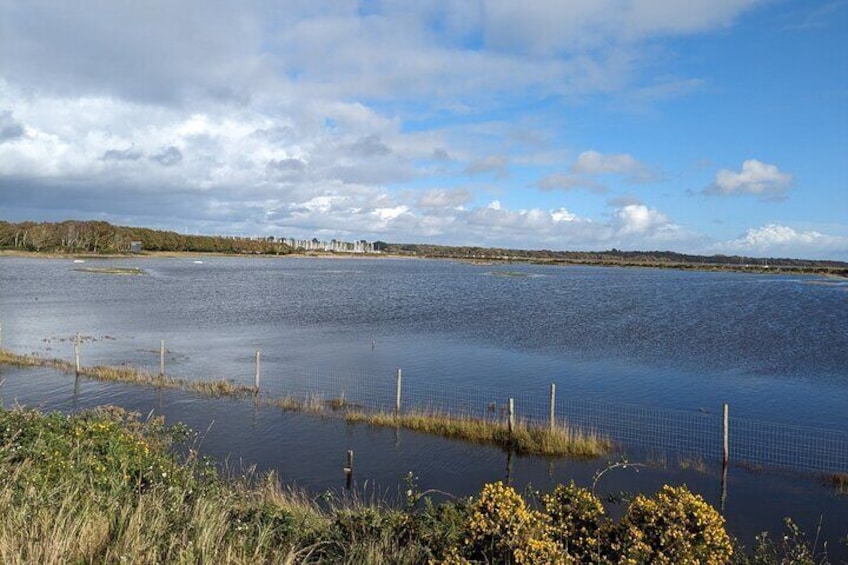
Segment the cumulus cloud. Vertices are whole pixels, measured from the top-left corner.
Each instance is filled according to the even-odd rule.
[[[155,161],[163,166],[170,167],[179,164],[183,159],[183,154],[179,149],[173,146],[170,146],[151,156],[151,160]]]
[[[372,134],[358,139],[350,145],[350,149],[353,154],[364,157],[374,157],[387,155],[391,153],[391,149],[384,143],[378,135]]]
[[[132,148],[121,150],[111,149],[104,152],[101,158],[104,161],[137,161],[142,157],[142,153]]]
[[[544,191],[571,191],[581,189],[597,193],[606,193],[609,187],[597,178],[613,175],[621,177],[627,182],[636,183],[646,183],[659,180],[659,175],[629,154],[603,154],[593,150],[589,150],[580,153],[576,160],[570,165],[568,173],[554,173],[546,175],[536,182],[536,186]]]
[[[494,174],[498,178],[503,178],[508,176],[507,157],[503,155],[491,155],[471,162],[465,169],[465,174],[470,175]]]
[[[657,179],[657,175],[646,166],[628,154],[603,154],[592,150],[582,152],[571,166],[570,171],[577,174],[590,175],[608,175],[612,174],[624,176],[627,180],[638,183],[651,182]]]
[[[615,210],[613,214],[613,223],[617,228],[620,234],[643,234],[662,230],[675,229],[676,227],[665,214],[655,209],[650,208],[642,204],[629,204]]]
[[[647,245],[687,236],[665,213],[635,201],[618,201],[609,217],[587,218],[571,204],[529,205],[519,210],[500,202],[473,206],[485,194],[500,194],[499,182],[533,159],[531,145],[514,134],[520,128],[498,113],[528,101],[572,99],[586,95],[631,93],[642,85],[643,46],[662,38],[726,27],[759,0],[696,0],[678,5],[654,0],[423,2],[346,3],[327,0],[282,3],[266,0],[247,3],[188,0],[176,3],[117,0],[93,8],[58,2],[0,3],[4,57],[0,81],[0,204],[10,217],[102,217],[175,229],[188,225],[223,232],[374,237],[406,241],[424,236],[441,242],[590,249]],[[604,176],[637,183],[655,181],[658,175],[631,155],[585,151],[562,173],[545,176],[536,183],[543,190],[604,192]],[[674,76],[662,97],[699,87],[698,80]],[[749,180],[738,184],[735,193],[757,184]],[[779,177],[758,181],[780,187]]]
[[[462,207],[469,203],[472,199],[472,194],[466,189],[455,189],[451,190],[445,189],[429,189],[420,196],[417,202],[417,207],[425,209],[442,208],[453,208]]]
[[[760,227],[748,229],[743,235],[733,240],[716,244],[715,249],[720,252],[747,255],[788,256],[818,258],[828,258],[834,256],[844,256],[848,250],[848,237],[833,236],[824,234],[817,231],[800,231],[788,226],[777,224],[768,224]]]
[[[23,125],[16,121],[13,117],[11,111],[2,111],[0,114],[0,144],[24,136],[24,130]]]
[[[725,195],[745,194],[756,195],[765,198],[780,199],[791,188],[794,182],[794,178],[792,174],[781,172],[776,165],[764,163],[755,159],[744,160],[740,172],[723,169],[718,171],[713,182],[703,190],[704,194],[727,196]]]

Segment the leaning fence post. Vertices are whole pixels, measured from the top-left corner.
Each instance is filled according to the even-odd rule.
[[[254,394],[258,394],[260,387],[260,352],[258,349],[255,353],[255,373],[254,390]]]
[[[81,369],[80,356],[80,344],[81,338],[79,333],[77,333],[74,342],[75,367],[76,374],[79,375]]]
[[[396,414],[400,414],[401,404],[401,398],[402,376],[402,370],[398,367],[396,378],[396,399],[395,410]]]
[[[160,340],[160,369],[159,373],[160,377],[164,377],[165,373],[165,339]]]
[[[729,431],[728,404],[724,402],[723,407],[723,465],[727,466],[729,459]]]
[[[514,398],[509,398],[508,407],[508,430],[511,436],[515,429],[515,427]]]
[[[556,385],[553,383],[551,383],[550,390],[550,404],[549,408],[550,416],[550,431],[553,432],[555,428],[555,407],[556,389]]]

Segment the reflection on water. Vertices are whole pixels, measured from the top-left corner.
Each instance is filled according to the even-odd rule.
[[[195,444],[202,454],[213,456],[234,472],[255,465],[259,471],[274,470],[286,484],[297,484],[316,494],[344,489],[347,449],[355,452],[354,487],[390,501],[397,499],[407,472],[413,472],[421,489],[437,489],[459,497],[477,493],[485,482],[508,480],[520,490],[530,486],[547,491],[557,484],[572,480],[589,487],[596,473],[610,463],[603,459],[584,461],[514,456],[494,447],[478,446],[402,430],[376,429],[361,425],[349,425],[341,420],[286,412],[247,400],[201,398],[183,392],[77,379],[50,370],[1,368],[0,396],[4,406],[25,405],[47,410],[79,410],[110,403],[144,414],[163,415],[170,422],[182,421],[200,434]],[[848,523],[848,500],[809,477],[754,472],[731,465],[727,482],[727,498],[724,504],[729,530],[747,544],[762,530],[781,531],[783,516],[790,516],[806,530],[812,533],[823,516],[822,538],[834,541],[845,535],[844,524]],[[630,460],[647,466],[606,472],[596,487],[600,496],[625,492],[653,492],[666,483],[685,483],[717,508],[722,505],[721,468],[712,462],[656,452],[643,453]],[[622,507],[610,504],[611,515],[618,516]],[[843,555],[836,548],[831,557]]]
[[[223,378],[252,386],[255,350],[262,350],[262,387],[269,395],[288,390],[295,378],[307,383],[342,383],[347,390],[371,387],[391,391],[396,368],[402,367],[405,386],[474,391],[485,398],[528,397],[545,403],[551,382],[557,384],[558,397],[717,414],[728,401],[734,416],[848,430],[848,296],[841,284],[809,284],[814,278],[591,267],[479,266],[444,261],[204,258],[201,265],[190,259],[89,260],[88,265],[142,267],[149,276],[123,277],[74,271],[70,260],[0,259],[0,312],[4,346],[18,352],[72,358],[71,335],[84,335],[83,361],[86,365],[127,363],[158,372],[160,339],[166,340],[168,374],[193,378]],[[66,410],[110,402],[180,420],[203,432],[202,449],[209,454],[280,471],[282,477],[316,490],[342,486],[346,450],[356,449],[356,481],[392,491],[409,470],[418,475],[422,486],[462,494],[474,492],[483,482],[503,478],[509,466],[514,482],[542,487],[573,478],[585,485],[604,462],[549,461],[514,457],[510,466],[503,451],[414,434],[350,426],[237,401],[200,399],[186,394],[83,381],[74,395],[74,378],[44,373],[3,370],[3,401]],[[811,532],[821,513],[831,534],[847,521],[846,504],[812,481],[769,475],[767,479],[731,467],[727,508],[731,528],[742,536],[780,527],[780,517],[792,514]],[[708,474],[684,470],[673,460],[665,470],[611,472],[602,479],[605,491],[652,489],[665,481],[685,481],[718,506],[720,473],[707,461]]]

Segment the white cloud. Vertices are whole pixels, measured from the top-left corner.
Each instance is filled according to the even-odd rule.
[[[617,228],[619,233],[623,235],[654,233],[661,231],[677,230],[677,228],[666,215],[659,211],[642,204],[629,204],[615,210],[613,214],[613,223]]]
[[[550,212],[552,220],[555,222],[570,222],[578,220],[577,216],[569,211],[565,208],[560,208]]]
[[[845,256],[848,251],[848,237],[827,235],[816,231],[799,231],[788,226],[777,224],[769,224],[756,228],[748,229],[743,235],[736,239],[714,245],[718,252],[747,255],[784,256],[811,258],[828,258],[836,256]]]
[[[702,191],[706,194],[724,195],[745,194],[757,195],[763,197],[780,198],[791,188],[794,182],[794,178],[792,174],[781,172],[776,165],[764,163],[755,159],[750,159],[743,162],[741,171],[737,172],[725,169],[718,170],[714,182]]]
[[[582,152],[571,166],[569,170],[573,173],[588,175],[608,175],[613,174],[622,175],[631,182],[650,182],[657,179],[657,175],[651,172],[649,168],[628,154],[603,154],[592,150]]]
[[[470,175],[494,174],[498,178],[504,178],[508,175],[507,161],[505,155],[491,155],[471,162],[465,169],[465,174]]]
[[[566,163],[566,172],[545,176],[536,183],[540,189],[605,191],[604,176],[615,176],[629,182],[653,182],[659,175],[631,155],[585,151],[568,167],[555,125],[544,126],[547,115],[530,124],[513,122],[513,110],[527,102],[573,100],[638,93],[640,100],[675,96],[701,86],[700,79],[683,76],[644,81],[646,45],[655,53],[661,38],[724,28],[760,0],[694,0],[683,4],[658,0],[475,0],[367,3],[372,12],[365,18],[358,12],[366,3],[313,0],[237,2],[188,0],[181,2],[117,0],[92,7],[52,2],[0,2],[4,55],[0,78],[0,207],[38,218],[107,217],[162,227],[211,226],[212,231],[332,233],[410,241],[422,236],[451,242],[594,249],[689,241],[689,236],[666,215],[637,201],[616,201],[611,216],[591,219],[558,204],[512,209],[498,201],[473,207],[482,194],[503,194],[503,179],[552,162]],[[716,192],[781,196],[793,180],[772,165],[747,160],[740,172],[720,171],[714,184]],[[533,142],[519,137],[526,130],[540,134]]]
[[[466,189],[456,189],[452,190],[442,189],[430,189],[421,194],[417,201],[417,207],[425,209],[444,208],[458,208],[462,207],[470,202],[472,198],[471,193]]]

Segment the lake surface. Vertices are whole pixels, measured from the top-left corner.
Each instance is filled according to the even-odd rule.
[[[72,335],[83,334],[83,364],[130,364],[157,372],[160,340],[166,340],[168,374],[196,379],[223,378],[252,386],[256,350],[261,351],[262,392],[272,396],[300,389],[362,396],[364,402],[393,401],[396,368],[402,368],[405,395],[463,406],[499,405],[515,396],[519,415],[546,412],[550,383],[556,383],[558,402],[581,402],[613,421],[621,410],[715,421],[726,401],[734,417],[848,432],[848,282],[810,277],[611,268],[472,264],[443,261],[379,259],[202,258],[202,264],[186,258],[67,261],[23,258],[0,258],[0,312],[3,346],[17,352],[73,359]],[[604,463],[507,457],[501,450],[395,431],[377,431],[236,401],[200,399],[183,393],[164,393],[136,387],[82,382],[50,372],[3,369],[2,399],[64,410],[111,402],[144,411],[155,410],[205,432],[202,447],[212,454],[279,471],[283,478],[317,490],[339,486],[346,449],[357,450],[357,479],[391,491],[408,470],[418,475],[422,486],[465,495],[508,473],[517,483],[541,486],[574,478],[585,485]],[[771,473],[767,480],[745,469],[731,468],[726,511],[735,534],[748,536],[765,528],[777,531],[781,515],[794,515],[811,532],[822,513],[827,531],[834,536],[847,534],[848,501],[813,481]],[[719,505],[719,473],[707,459],[705,472],[682,470],[672,456],[664,469],[608,473],[605,490],[651,490],[666,481],[685,482]],[[79,272],[76,267],[142,267],[148,276],[119,276]],[[649,426],[638,433],[646,437],[660,432]]]

